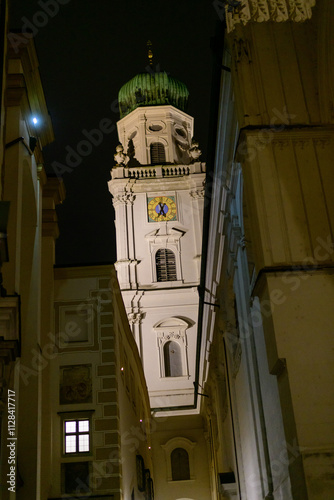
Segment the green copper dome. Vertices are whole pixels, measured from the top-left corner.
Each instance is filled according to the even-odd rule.
[[[187,104],[189,92],[185,84],[176,79],[171,77],[165,72],[158,72],[156,73],[142,73],[137,75],[124,85],[121,88],[118,95],[120,114],[121,118],[125,116],[138,107],[143,106],[165,105],[168,104],[172,105],[185,112]]]

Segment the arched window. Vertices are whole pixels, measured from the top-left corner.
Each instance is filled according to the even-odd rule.
[[[156,253],[156,264],[157,280],[158,282],[169,281],[177,281],[175,256],[172,250],[166,249],[159,249]]]
[[[155,142],[150,145],[151,164],[155,165],[156,164],[166,163],[165,149],[163,144],[159,142]]]
[[[170,481],[192,480],[196,479],[195,471],[194,450],[196,443],[189,440],[189,439],[182,437],[175,437],[161,445],[165,453],[167,470],[167,480]]]
[[[182,364],[181,350],[180,346],[177,342],[173,341],[167,341],[164,346],[164,353],[165,375],[167,377],[175,377],[183,375]]]
[[[172,479],[173,481],[188,480],[190,479],[190,475],[189,458],[188,452],[183,448],[175,448],[171,454],[171,461]]]
[[[153,328],[157,336],[157,340],[159,352],[160,376],[161,378],[170,377],[185,377],[189,376],[187,349],[187,329],[195,324],[191,320],[187,321],[183,319],[175,317],[169,317],[155,324]]]

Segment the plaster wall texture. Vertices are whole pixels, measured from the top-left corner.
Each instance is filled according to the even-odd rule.
[[[27,478],[27,491],[32,495],[36,490],[36,480],[38,473],[37,460],[33,462],[29,456],[28,450],[35,447],[38,440],[38,372],[23,381],[19,374],[23,367],[31,368],[32,358],[32,353],[40,339],[40,328],[41,268],[40,264],[41,252],[42,224],[41,216],[42,204],[42,192],[38,181],[36,159],[30,156],[22,145],[19,144],[6,154],[6,166],[4,198],[11,201],[8,225],[8,242],[10,254],[10,262],[3,267],[2,271],[8,294],[21,294],[21,331],[22,339],[20,364],[16,368],[15,387],[17,398],[21,396],[20,405],[17,409],[17,431],[20,436],[17,452],[23,455],[22,460],[22,468]],[[19,105],[8,109],[7,118],[6,143],[22,135],[29,143],[29,131],[24,119],[24,115]]]
[[[330,81],[333,56],[330,42],[329,18],[333,13],[333,3],[323,0],[314,5],[310,21],[303,23],[251,23],[243,27],[239,25],[233,36],[227,36],[231,50],[232,76],[239,126],[244,129],[239,141],[237,158],[242,165],[244,181],[244,214],[247,221],[244,234],[258,274],[252,296],[259,296],[269,372],[276,376],[284,430],[288,451],[288,459],[292,496],[297,499],[330,498],[333,490],[332,479],[328,473],[333,451],[332,368],[328,354],[333,348],[331,338],[333,287],[332,277],[333,257],[333,201],[328,189],[334,183],[331,162],[333,143],[332,85]],[[271,461],[272,471],[278,464]],[[276,461],[281,456],[276,448]],[[273,432],[270,424],[267,435]],[[263,386],[266,401],[268,396]]]
[[[52,320],[52,309],[54,249],[54,239],[58,231],[54,205],[64,197],[64,190],[61,183],[53,187],[44,170],[42,148],[53,140],[53,132],[45,101],[38,68],[38,62],[33,42],[32,40],[15,53],[9,44],[3,47],[3,81],[1,137],[2,165],[1,199],[11,203],[7,227],[2,229],[6,234],[8,245],[8,257],[1,264],[2,279],[6,293],[2,289],[1,298],[1,401],[7,401],[7,390],[15,392],[15,406],[17,441],[16,455],[20,454],[20,473],[24,481],[24,487],[17,491],[16,498],[32,499],[40,495],[45,495],[49,485],[50,458],[46,450],[40,447],[50,436],[47,422],[42,420],[44,411],[47,415],[49,410],[47,384],[49,373],[49,366],[43,355],[46,332],[50,331]],[[7,443],[4,430],[5,421],[3,417],[1,439],[1,484],[6,486],[8,478]],[[30,138],[36,131],[30,117],[35,111],[41,117],[43,125],[34,152],[30,148]],[[1,490],[1,497],[5,500],[13,494],[4,486]],[[7,20],[4,18],[3,35],[7,33]],[[5,213],[2,200],[1,215],[3,221]],[[49,290],[44,294],[45,284]],[[8,9],[4,3],[4,13]],[[47,214],[50,218],[46,224]]]
[[[331,353],[334,347],[333,343],[332,328],[334,321],[334,315],[332,309],[334,285],[333,274],[312,271],[301,273],[278,274],[267,279],[269,292],[273,295],[273,290],[280,290],[279,302],[272,306],[272,318],[276,332],[275,341],[278,357],[286,359],[288,371],[290,375],[290,384],[299,441],[302,448],[318,448],[332,446],[334,407],[332,403],[334,394],[333,389],[334,372]],[[318,431],[314,432],[315,425]]]
[[[176,290],[158,290],[145,292],[137,305],[144,316],[139,325],[133,325],[134,333],[139,332],[137,341],[139,345],[147,384],[150,395],[152,407],[167,406],[180,406],[193,404],[193,385],[194,377],[197,333],[196,329],[198,298],[197,289],[180,289]],[[165,330],[165,336],[171,330],[176,332],[178,323],[186,322],[185,338],[175,340],[180,344],[182,351],[182,361],[183,377],[165,377],[163,361],[163,346],[159,345],[158,326],[161,322],[172,319],[176,326]],[[123,293],[126,310],[131,314],[131,303],[134,297],[133,292],[127,291]]]
[[[90,316],[85,316],[85,321],[93,326],[92,334],[97,342],[96,346],[84,347],[82,343],[71,344],[70,349],[63,348],[51,361],[51,380],[50,395],[51,403],[53,451],[52,470],[53,481],[51,495],[57,497],[64,493],[61,469],[63,463],[73,462],[73,457],[64,457],[63,444],[63,429],[60,412],[68,412],[69,418],[72,411],[91,411],[91,420],[93,449],[89,457],[74,457],[78,461],[90,461],[90,474],[89,481],[91,486],[99,475],[101,463],[96,460],[96,447],[104,447],[104,433],[95,430],[95,422],[104,418],[103,405],[98,404],[98,392],[102,390],[102,379],[97,373],[97,368],[101,361],[101,352],[97,349],[101,341],[96,322],[98,311],[96,306],[91,312]],[[91,291],[99,289],[99,277],[85,277],[85,271],[81,271],[81,277],[72,279],[66,275],[69,271],[65,270],[65,276],[61,276],[62,270],[57,268],[55,284],[55,304],[60,307],[66,307],[73,311],[71,315],[71,323],[76,323],[76,316],[82,315],[84,307],[92,301]],[[61,369],[65,367],[78,366],[87,365],[91,367],[91,403],[74,403],[69,400],[68,404],[61,404],[60,397]],[[56,325],[55,329],[56,345],[59,344],[59,335],[61,331],[66,337],[66,332],[70,331],[68,321],[56,318],[60,313],[60,309],[55,310]],[[110,403],[117,403],[116,393],[110,399]]]
[[[185,147],[193,136],[193,125],[194,119],[182,111],[170,105],[163,106],[153,106],[139,107],[117,122],[118,137],[126,151],[128,147],[128,142],[132,139],[136,154],[135,157],[138,162],[143,165],[151,164],[150,151],[150,145],[154,142],[160,141],[165,147],[166,157],[166,161],[172,163],[176,162],[181,164],[184,155],[175,142],[178,142]],[[153,125],[158,130],[152,130]]]
[[[142,359],[152,407],[166,407],[193,405],[196,347],[196,324],[198,312],[198,296],[196,288],[199,282],[203,207],[203,188],[205,165],[198,163],[187,165],[181,163],[182,158],[180,144],[188,148],[193,130],[193,118],[171,106],[156,106],[136,109],[118,122],[119,138],[127,149],[127,141],[132,138],[135,150],[135,159],[143,164],[150,163],[149,146],[154,141],[159,141],[165,146],[167,166],[150,165],[151,170],[142,169],[141,165],[125,167],[118,165],[111,172],[112,180],[108,183],[115,208],[115,218],[117,245],[117,273],[125,306]],[[185,334],[172,338],[180,344],[182,360],[182,377],[165,377],[163,346],[167,338],[167,330],[159,336],[157,330],[158,324],[172,318],[177,322],[184,321],[186,326]],[[157,196],[170,196],[175,199],[177,213],[174,221],[149,222],[147,207],[148,199]],[[174,252],[176,267],[176,281],[158,281],[155,256],[157,251],[166,248]],[[162,129],[152,130],[156,126]],[[166,169],[163,175],[162,167]]]
[[[152,442],[151,435],[154,430],[154,425],[152,425],[146,386],[143,382],[143,378],[142,369],[137,351],[137,347],[129,331],[129,336],[122,335],[123,340],[117,345],[119,363],[118,361],[117,371],[120,375],[118,387],[119,415],[119,425],[121,457],[122,479],[122,490],[123,498],[130,498],[133,490],[137,499],[145,499],[145,492],[138,491],[138,482],[136,460],[136,455],[142,455],[144,462],[144,467],[150,471],[150,477],[154,479],[154,472],[152,462]],[[127,362],[125,363],[124,355],[126,355]],[[125,327],[120,325],[120,331]],[[134,357],[134,349],[137,353]],[[125,369],[129,372],[125,374]]]
[[[157,426],[155,431],[152,435],[153,447],[153,457],[155,470],[156,484],[156,496],[161,499],[176,500],[183,498],[201,500],[207,500],[211,498],[208,464],[208,451],[207,444],[204,437],[202,420],[199,415],[189,416],[183,417],[174,417],[160,418],[156,416],[155,421]],[[172,439],[180,437],[185,438],[195,444],[193,451],[193,468],[190,472],[193,479],[181,481],[173,481],[168,472],[168,460],[170,460],[170,456],[162,447]]]
[[[136,470],[136,454],[142,454],[153,479],[153,470],[148,448],[150,439],[150,416],[148,395],[136,344],[129,327],[120,293],[112,266],[93,266],[84,268],[57,269],[55,287],[56,344],[59,343],[59,352],[51,362],[52,437],[54,444],[54,454],[52,468],[54,479],[52,493],[55,498],[63,493],[62,485],[64,480],[61,474],[62,464],[75,461],[90,461],[89,483],[93,493],[100,494],[113,493],[115,498],[130,498],[133,488],[137,493],[138,498],[144,498],[143,493],[138,492]],[[71,418],[71,414],[78,411],[89,413],[92,427],[91,452],[88,456],[64,456],[61,415]],[[61,379],[61,371],[64,367],[70,369],[81,365],[89,366],[91,375],[91,401],[64,404],[59,398]],[[71,345],[63,341],[58,342],[59,332],[69,332],[69,324],[77,323],[78,327],[85,328],[80,317],[89,325],[89,342],[77,342]],[[70,316],[63,313],[64,307]]]

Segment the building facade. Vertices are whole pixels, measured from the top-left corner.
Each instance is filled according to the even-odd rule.
[[[136,76],[120,89],[119,98],[121,118],[117,124],[120,144],[117,148],[109,186],[115,210],[117,253],[116,268],[124,303],[141,358],[148,388],[155,427],[152,437],[155,474],[155,491],[158,498],[192,498],[205,499],[210,497],[206,442],[202,418],[195,403],[196,381],[197,331],[201,251],[205,171],[205,164],[199,161],[201,153],[198,144],[192,140],[194,128],[192,117],[185,113],[188,91],[184,84],[162,72]]]
[[[1,128],[1,201],[0,205],[1,223],[1,262],[2,284],[0,301],[1,313],[1,363],[1,498],[36,498],[43,493],[45,478],[42,471],[48,470],[49,450],[40,444],[45,441],[50,442],[50,429],[45,417],[49,411],[49,368],[45,365],[43,347],[47,342],[47,334],[53,330],[53,268],[55,257],[54,239],[59,235],[55,206],[63,200],[65,193],[63,183],[46,175],[44,166],[43,149],[54,137],[39,74],[37,57],[33,43],[29,41],[15,50],[7,41],[7,2],[1,2],[4,49],[2,61]]]
[[[0,498],[25,500],[69,498],[154,498],[153,471],[151,452],[151,418],[147,389],[136,345],[129,328],[113,267],[108,266],[54,270],[55,260],[55,240],[59,234],[55,206],[63,201],[65,194],[62,179],[47,177],[44,166],[43,147],[54,139],[40,78],[35,48],[32,40],[12,34],[26,41],[13,47],[8,43],[7,22],[2,35],[4,42],[1,105],[1,198],[0,204],[1,242],[0,351],[1,399]]]
[[[64,498],[159,500],[333,500],[333,463],[333,194],[333,7],[331,0],[215,2],[213,3],[222,19],[216,41],[217,92],[213,99],[217,122],[210,135],[215,139],[206,164],[201,161],[199,146],[193,139],[194,121],[186,112],[188,90],[184,84],[162,72],[134,76],[120,91],[119,142],[109,184],[115,211],[117,247],[116,275],[113,265],[54,268],[54,243],[58,230],[55,207],[65,196],[62,181],[45,176],[42,148],[54,139],[38,71],[38,63],[32,40],[17,51],[7,45],[6,21],[1,34],[5,45],[2,67],[0,150],[1,154],[0,249],[2,279],[0,297],[1,500],[57,500]],[[6,15],[6,4],[1,2],[2,14]]]
[[[200,369],[209,399],[205,401],[207,419],[212,427],[212,476],[219,479],[216,491],[224,491],[223,498],[229,498],[230,485],[219,475],[222,470],[232,470],[235,478],[238,498],[327,499],[333,498],[333,481],[330,471],[333,466],[333,365],[332,361],[333,321],[331,304],[333,287],[333,206],[330,191],[333,181],[331,162],[333,155],[333,117],[332,39],[333,5],[325,1],[282,2],[278,3],[258,1],[226,8],[226,33],[219,40],[221,52],[216,62],[221,62],[219,106],[214,166],[208,174],[212,192],[211,213],[206,215],[209,226],[205,265],[205,292],[203,310],[203,349],[207,351]]]
[[[154,494],[152,454],[150,405],[143,371],[136,344],[129,326],[113,265],[66,268],[56,268],[55,273],[55,354],[50,361],[51,378],[50,391],[53,395],[51,403],[51,426],[53,443],[51,473],[52,480],[48,498],[94,498],[117,499],[125,498],[152,499]]]

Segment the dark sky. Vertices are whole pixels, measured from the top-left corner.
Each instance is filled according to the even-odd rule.
[[[98,128],[101,119],[108,118],[115,122],[119,119],[119,114],[114,111],[119,88],[138,73],[147,71],[148,65],[146,42],[149,38],[153,42],[154,68],[166,71],[186,84],[190,92],[189,104],[187,112],[195,118],[195,135],[205,156],[208,130],[212,61],[210,45],[210,39],[214,34],[214,27],[219,18],[211,1],[201,0],[95,0],[37,0],[10,0],[10,27],[14,29],[24,29],[32,23],[44,90],[55,133],[56,141],[44,149],[45,166],[49,173],[54,173],[52,163],[66,164],[67,146],[76,150],[81,140],[85,139],[83,131]],[[66,188],[66,199],[58,209],[60,235],[56,245],[56,264],[61,265],[113,262],[115,258],[114,214],[107,184],[114,161],[113,156],[118,141],[116,129],[111,133],[104,134],[100,144],[92,147],[92,151],[82,159],[81,163],[63,176]],[[51,14],[39,14],[48,10]]]

